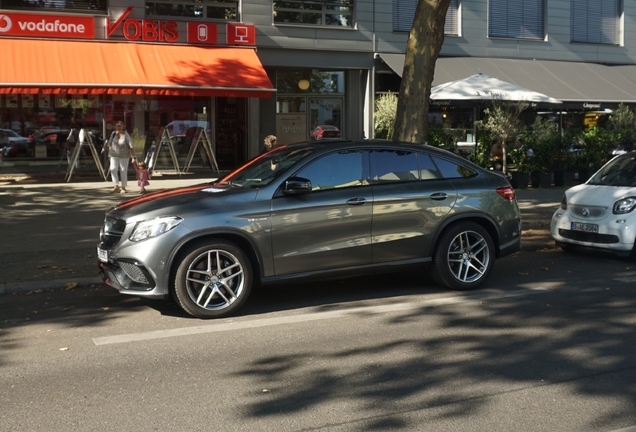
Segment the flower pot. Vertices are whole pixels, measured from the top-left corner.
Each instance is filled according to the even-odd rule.
[[[530,180],[530,175],[527,173],[523,173],[514,171],[510,173],[512,174],[511,185],[516,189],[525,189],[528,187]]]
[[[539,173],[535,172],[531,174],[531,184],[533,188],[546,187],[550,187],[552,184],[552,173]]]

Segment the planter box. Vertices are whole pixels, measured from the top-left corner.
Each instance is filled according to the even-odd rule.
[[[530,176],[528,173],[524,173],[518,172],[512,171],[514,172],[511,172],[512,177],[511,182],[512,187],[516,189],[525,189],[528,187],[530,180]]]
[[[546,173],[536,173],[536,172],[531,174],[531,184],[533,188],[546,187],[550,187],[552,184],[552,172]]]

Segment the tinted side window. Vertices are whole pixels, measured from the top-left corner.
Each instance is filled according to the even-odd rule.
[[[341,151],[343,152],[332,153],[312,162],[307,166],[301,169],[296,175],[310,180],[314,191],[338,188],[358,186],[364,184],[362,152],[356,151]]]
[[[409,181],[415,181],[419,179],[419,171],[418,167],[417,154],[409,151],[395,150],[377,150],[373,152],[373,160],[375,160],[375,173],[373,179],[374,183],[400,182]]]
[[[419,154],[418,158],[420,173],[420,180],[430,180],[442,178],[440,173],[428,154]]]
[[[441,172],[444,178],[450,179],[453,178],[461,178],[470,177],[476,175],[476,172],[466,167],[446,159],[444,159],[433,156],[433,160]]]

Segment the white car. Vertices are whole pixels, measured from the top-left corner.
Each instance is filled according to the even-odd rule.
[[[584,184],[578,185],[566,190],[559,209],[554,213],[551,223],[551,234],[557,245],[567,252],[578,246],[607,250],[622,256],[628,256],[634,249],[636,234],[636,167],[636,152],[630,152],[616,157],[607,163]]]

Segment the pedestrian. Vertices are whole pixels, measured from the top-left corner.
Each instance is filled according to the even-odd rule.
[[[109,149],[110,167],[111,178],[114,186],[111,193],[126,193],[128,169],[130,158],[134,164],[136,160],[135,154],[131,137],[126,131],[123,122],[117,121],[115,124],[115,131],[112,132],[106,143]],[[121,181],[121,187],[119,186],[118,173]]]
[[[263,145],[263,149],[260,153],[264,153],[269,151],[275,147],[276,147],[277,141],[277,137],[273,135],[269,135],[265,137]]]
[[[144,194],[146,192],[145,187],[149,185],[149,180],[151,177],[145,162],[141,161],[142,162],[134,163],[135,169],[136,169],[138,186],[140,187],[140,194]]]
[[[504,144],[503,140],[497,142],[491,147],[490,154],[491,161],[492,165],[492,169],[499,171],[503,171],[503,166]]]

